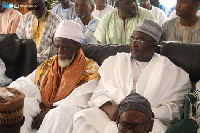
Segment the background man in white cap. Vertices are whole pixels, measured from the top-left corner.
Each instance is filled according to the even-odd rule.
[[[37,50],[37,58],[38,64],[40,64],[50,57],[56,54],[55,51],[55,46],[53,42],[53,38],[57,27],[61,19],[59,16],[47,10],[47,5],[46,0],[29,0],[28,10],[30,10],[30,12],[24,15],[23,16],[20,21],[16,31],[16,33],[20,40],[21,39],[33,39],[36,44]]]
[[[83,35],[81,31],[82,31],[82,27],[77,23],[71,20],[62,20],[57,29],[55,35],[55,42],[57,50],[57,55],[50,58],[43,63],[32,73],[26,77],[22,77],[10,84],[10,86],[18,89],[25,93],[26,97],[25,102],[25,124],[21,129],[21,133],[30,133],[34,131],[39,129],[42,122],[43,123],[43,127],[40,132],[43,133],[56,132],[61,133],[66,131],[66,126],[62,123],[58,123],[63,120],[68,125],[72,124],[72,117],[74,113],[88,106],[87,101],[90,97],[94,87],[92,88],[82,85],[83,84],[91,80],[90,84],[95,85],[99,78],[98,71],[98,67],[97,63],[90,59],[87,59],[81,49],[81,45],[79,42]],[[66,107],[55,107],[64,104],[68,108],[61,113],[57,113],[61,110]],[[49,117],[53,117],[54,119],[50,118],[50,121],[45,115],[49,112]],[[45,123],[43,121],[44,117],[47,119]],[[51,131],[55,129],[55,125],[58,129],[55,131]],[[68,115],[65,118],[62,114]],[[62,119],[55,119],[58,117],[61,117]],[[77,87],[81,85],[81,87]],[[59,115],[57,117],[55,115]]]
[[[151,106],[148,100],[144,97],[137,93],[133,92],[134,93],[131,93],[121,101],[118,107],[119,113],[117,122],[117,126],[119,131],[119,133],[129,133],[127,132],[132,131],[135,133],[149,133],[152,131],[154,119],[154,115],[152,111]]]
[[[80,133],[82,131],[86,132],[99,133],[117,133],[117,126],[115,122],[118,118],[118,112],[117,105],[128,95],[132,92],[136,92],[148,99],[151,104],[153,113],[155,114],[155,119],[152,133],[164,133],[168,125],[172,124],[180,119],[183,112],[183,104],[186,94],[191,86],[188,74],[183,70],[175,65],[167,58],[158,54],[154,53],[156,48],[162,32],[162,28],[156,23],[147,19],[143,19],[136,27],[131,36],[129,40],[129,44],[131,53],[119,53],[115,56],[110,57],[105,60],[99,69],[99,73],[101,78],[89,102],[91,108],[83,110],[75,114],[74,127],[76,133]]]

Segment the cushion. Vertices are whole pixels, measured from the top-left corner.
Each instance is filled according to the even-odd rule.
[[[95,60],[100,66],[104,60],[110,56],[118,54],[116,53],[118,52],[124,52],[128,53],[130,52],[129,45],[112,45],[106,44],[108,45],[104,44],[84,44],[86,45],[82,45],[82,49],[84,53],[87,58]]]

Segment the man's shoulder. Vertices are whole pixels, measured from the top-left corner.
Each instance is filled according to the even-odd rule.
[[[108,13],[102,17],[101,21],[108,21],[113,20],[116,16],[117,12],[117,8],[115,8],[115,9]]]
[[[176,18],[173,18],[167,21],[163,24],[163,28],[170,26],[173,26],[171,25],[175,26],[175,24],[178,20],[179,22],[179,17],[174,17]]]

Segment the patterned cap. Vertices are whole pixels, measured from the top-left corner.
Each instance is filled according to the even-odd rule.
[[[126,98],[121,101],[118,107],[119,112],[119,116],[120,115],[124,112],[131,110],[135,110],[141,112],[145,114],[150,118],[154,117],[152,116],[153,114],[151,108],[151,106],[148,100],[144,97],[139,94],[134,92],[134,93],[129,94]]]
[[[160,25],[153,21],[151,20],[145,19],[143,20],[137,25],[135,30],[133,31],[137,31],[142,32],[148,35],[154,39],[155,41],[159,42],[160,38],[162,34],[162,27]]]
[[[0,87],[0,125],[8,125],[17,123],[23,120],[23,113],[24,101],[25,95],[21,92],[18,90],[12,88]]]

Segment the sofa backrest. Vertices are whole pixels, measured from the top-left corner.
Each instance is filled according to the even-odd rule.
[[[127,45],[114,45],[98,44],[88,44],[86,45],[82,45],[82,49],[86,57],[94,60],[100,65],[102,64],[104,60],[110,56],[116,55],[118,51],[119,53],[124,52],[129,53],[130,51],[129,46]]]
[[[187,44],[179,42],[162,42],[162,43],[155,52],[165,56],[169,58],[172,62],[183,69],[190,74],[190,77],[192,81],[196,81],[200,80],[200,45],[196,44]],[[84,52],[86,57],[95,60],[100,66],[104,60],[110,56],[115,55],[116,55],[117,52],[126,52],[126,53],[130,52],[129,46],[127,45],[121,45],[97,44],[90,44],[86,45],[82,45],[83,52]]]
[[[37,66],[37,53],[36,46],[33,40],[25,39],[18,39],[17,35],[15,34],[0,34],[0,57],[3,61],[4,62],[6,67],[6,71],[5,74],[10,78],[13,80],[15,80],[20,77],[22,76],[26,76],[32,72]]]
[[[200,80],[200,44],[191,44],[176,42],[162,42],[162,46],[160,49],[160,54],[165,56],[169,58],[172,62],[183,69],[188,73],[189,73],[190,77],[191,80],[196,82],[196,81]]]

